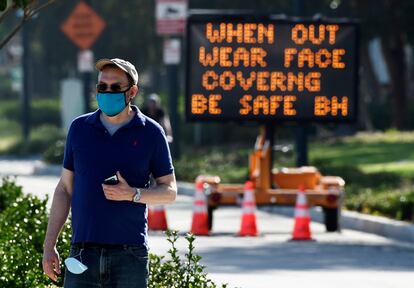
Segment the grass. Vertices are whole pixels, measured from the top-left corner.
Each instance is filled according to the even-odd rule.
[[[309,145],[309,164],[315,166],[325,175],[335,175],[340,176],[346,180],[345,208],[375,215],[381,215],[400,220],[414,221],[414,132],[404,132],[388,131],[384,133],[361,133],[354,136],[337,139],[315,141]],[[194,181],[195,177],[200,174],[219,175],[224,183],[243,183],[246,179],[248,170],[248,155],[253,147],[221,147],[198,149],[193,149],[180,160],[175,162],[176,173],[179,180]],[[294,160],[294,152],[285,153],[277,152],[274,156],[274,167],[293,166]]]
[[[20,101],[16,100],[0,100],[0,155],[10,154],[16,155],[37,154],[42,153],[57,140],[63,138],[59,129],[60,123],[60,111],[58,99],[34,99],[31,104],[31,116],[29,141],[25,143],[22,138],[21,117],[22,110]]]
[[[1,136],[0,139],[0,155],[2,154],[6,154],[9,149],[19,141],[17,136]]]
[[[311,163],[319,168],[326,174],[342,176],[346,181],[345,208],[375,215],[381,215],[401,220],[414,221],[414,191],[413,187],[414,181],[414,132],[406,132],[389,131],[382,133],[361,133],[351,137],[311,144],[310,155]]]
[[[20,124],[14,121],[12,121],[2,117],[0,117],[0,154],[5,154],[12,146],[18,142],[21,137],[21,128]]]
[[[400,132],[391,131],[383,133],[363,133],[334,142],[330,143],[312,143],[310,151],[310,156],[311,162],[329,162],[329,166],[334,167],[347,166],[351,165],[358,168],[365,173],[374,173],[383,172],[396,173],[408,177],[414,173],[414,132]]]

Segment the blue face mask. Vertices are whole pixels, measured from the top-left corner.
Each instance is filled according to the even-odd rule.
[[[111,93],[98,92],[96,97],[100,110],[108,116],[111,117],[115,116],[124,110],[127,105],[125,91],[123,92],[115,93],[111,92]]]

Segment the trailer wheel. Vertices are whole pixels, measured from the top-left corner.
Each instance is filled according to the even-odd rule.
[[[207,209],[208,217],[208,226],[210,232],[212,230],[213,222],[213,215],[214,207],[210,206],[209,205]]]
[[[332,232],[339,231],[340,229],[339,224],[340,212],[340,208],[325,208],[324,206],[323,210],[324,212],[324,220],[327,232]]]

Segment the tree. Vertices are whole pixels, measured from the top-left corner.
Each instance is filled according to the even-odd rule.
[[[357,14],[356,16],[361,19],[362,43],[366,43],[376,37],[380,38],[382,51],[385,59],[390,77],[390,97],[389,102],[392,108],[392,121],[391,126],[397,129],[402,130],[409,128],[408,117],[408,107],[407,103],[409,94],[407,82],[407,71],[408,69],[406,45],[412,43],[414,39],[410,39],[410,30],[414,24],[414,20],[410,13],[414,7],[414,2],[406,0],[384,0],[373,2],[352,0],[352,5]]]
[[[19,10],[22,12],[19,21],[13,28],[4,38],[0,39],[0,49],[2,49],[9,40],[20,30],[22,26],[40,11],[57,0],[48,0],[44,1],[38,0],[14,0],[10,1],[6,0],[0,0],[0,10],[2,13],[0,16],[0,24],[4,21],[9,17],[14,14]]]

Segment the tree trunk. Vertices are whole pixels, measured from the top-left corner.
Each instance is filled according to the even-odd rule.
[[[399,130],[407,129],[407,105],[406,72],[405,49],[405,34],[401,27],[400,18],[398,13],[401,8],[400,1],[389,1],[387,7],[390,14],[390,34],[381,34],[381,42],[385,60],[387,64],[391,82],[391,102],[393,106],[393,120],[392,126]]]
[[[359,108],[358,115],[360,125],[362,129],[370,131],[374,130],[373,124],[369,114],[369,106],[372,102],[372,99],[376,99],[378,102],[378,96],[380,92],[379,84],[374,74],[372,64],[369,55],[368,47],[368,43],[362,46],[360,50],[361,56],[361,61],[360,66],[362,69],[360,73],[359,102]]]

